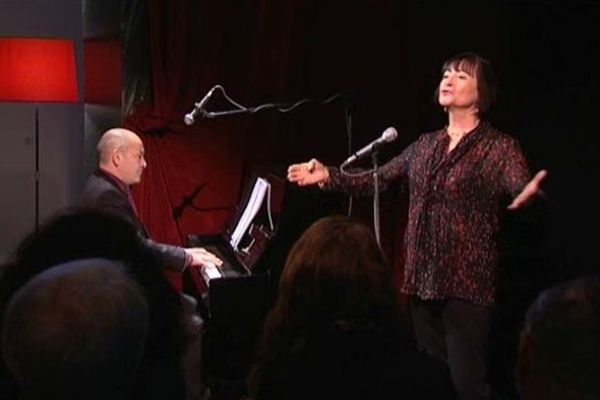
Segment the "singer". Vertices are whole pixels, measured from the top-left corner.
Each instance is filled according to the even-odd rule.
[[[527,204],[540,193],[540,185],[547,173],[543,169],[532,178],[525,158],[516,139],[496,129],[483,117],[495,98],[496,85],[490,62],[474,53],[462,53],[448,59],[442,66],[440,83],[436,91],[437,101],[448,117],[448,125],[436,131],[424,134],[380,169],[380,182],[383,189],[393,180],[406,180],[409,190],[409,207],[405,238],[405,265],[400,290],[410,296],[411,316],[418,346],[428,354],[446,361],[461,400],[491,399],[485,354],[490,324],[490,311],[495,301],[498,254],[496,235],[499,229],[499,217],[504,208],[515,210]],[[318,184],[322,189],[343,191],[355,194],[368,194],[373,192],[372,176],[349,176],[314,159],[308,162],[290,165],[287,178],[301,186]]]

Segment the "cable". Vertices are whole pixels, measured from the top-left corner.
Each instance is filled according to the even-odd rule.
[[[245,111],[249,113],[255,113],[261,110],[271,108],[277,108],[278,111],[285,113],[293,110],[303,104],[316,101],[313,98],[305,98],[291,104],[289,103],[267,103],[252,107],[245,106],[233,100],[227,93],[225,89],[222,85],[217,84],[210,90],[220,90],[220,91],[228,102],[233,105],[239,110]],[[343,97],[338,93],[337,93],[322,101],[317,101],[320,104],[327,104],[338,98]]]

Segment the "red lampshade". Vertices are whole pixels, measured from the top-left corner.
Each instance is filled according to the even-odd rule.
[[[78,102],[78,97],[77,73],[73,41],[64,39],[0,38],[0,101],[55,102]]]

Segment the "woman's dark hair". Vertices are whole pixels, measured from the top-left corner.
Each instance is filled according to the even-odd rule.
[[[362,224],[343,216],[324,217],[309,227],[291,249],[281,275],[277,299],[265,322],[259,349],[258,360],[248,380],[250,392],[257,392],[260,385],[262,368],[276,358],[300,351],[310,334],[328,329],[333,325],[348,328],[369,326],[393,320],[395,300],[391,279],[391,272],[384,260],[371,230]]]
[[[277,300],[272,313],[282,326],[293,328],[304,326],[308,323],[329,323],[336,320],[363,321],[373,318],[373,309],[378,307],[384,301],[381,297],[388,282],[388,270],[372,232],[365,226],[346,217],[341,216],[325,217],[313,224],[294,245],[289,254],[281,276]]]
[[[497,93],[497,87],[496,76],[490,61],[472,52],[465,52],[453,56],[445,61],[441,69],[441,75],[450,70],[463,71],[477,79],[478,101],[477,108],[480,115],[486,112],[495,100]],[[435,100],[437,101],[439,94],[439,85],[435,92]]]

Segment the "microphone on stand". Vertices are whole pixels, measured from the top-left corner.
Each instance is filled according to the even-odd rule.
[[[208,101],[212,95],[217,86],[211,88],[207,94],[197,103],[195,103],[194,109],[189,113],[184,116],[184,121],[186,125],[192,125],[195,121],[196,116],[198,112],[205,113],[204,106]]]
[[[370,154],[375,151],[383,145],[390,142],[394,141],[397,137],[397,130],[393,127],[388,127],[382,134],[380,137],[373,141],[356,152],[348,158],[342,163],[340,168],[343,168],[356,161]]]

